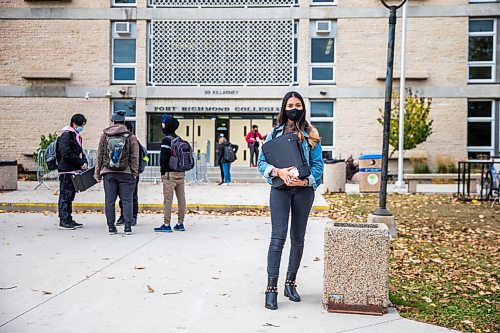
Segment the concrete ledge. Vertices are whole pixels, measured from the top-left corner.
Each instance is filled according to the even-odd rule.
[[[270,208],[265,205],[235,205],[213,204],[187,204],[185,209],[195,211],[221,211],[226,212],[255,210],[262,211],[266,211]],[[19,211],[26,212],[40,212],[47,211],[56,212],[58,208],[58,203],[38,203],[22,202],[16,203],[0,202],[0,210],[11,212],[15,212]],[[104,212],[104,203],[73,203],[73,210],[80,212]],[[146,211],[163,212],[163,204],[139,204],[139,212],[142,213]],[[329,211],[330,206],[317,205],[312,207],[312,212],[320,212]],[[176,210],[179,206],[177,204],[173,204],[173,208]]]

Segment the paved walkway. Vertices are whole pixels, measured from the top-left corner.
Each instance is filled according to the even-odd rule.
[[[206,210],[215,209],[228,210],[251,209],[267,209],[269,202],[269,184],[252,184],[236,183],[229,186],[219,186],[215,184],[197,185],[187,185],[186,192],[187,208],[194,210]],[[38,182],[18,182],[18,191],[0,193],[0,209],[33,210],[39,209],[53,210],[57,208],[58,195],[55,191],[59,188],[57,182],[48,183],[50,190],[44,187],[34,190]],[[139,189],[139,203],[144,209],[153,210],[163,210],[162,184],[141,182]],[[75,207],[86,210],[102,210],[104,199],[104,191],[100,183],[88,190],[77,194],[75,200]],[[313,209],[318,210],[328,210],[329,206],[325,199],[317,192]],[[174,207],[177,202],[174,198]]]
[[[163,216],[139,214],[139,223],[131,236],[107,234],[103,214],[79,214],[75,216],[86,227],[73,231],[57,231],[57,217],[53,213],[37,214],[0,213],[0,332],[222,332],[350,332],[361,333],[376,332],[407,333],[450,332],[446,329],[402,319],[394,309],[384,316],[369,316],[326,313],[322,307],[323,237],[324,219],[310,219],[304,254],[298,280],[303,302],[294,303],[284,299],[280,286],[279,311],[266,310],[263,305],[266,279],[265,265],[270,227],[268,218],[260,217],[210,216],[188,215],[186,222],[187,231],[183,233],[153,234],[152,228],[160,224]],[[282,265],[286,270],[286,259]]]
[[[186,192],[188,209],[195,210],[226,210],[230,211],[248,209],[267,210],[269,203],[269,186],[264,183],[236,183],[229,186],[219,186],[215,184],[187,185]],[[0,210],[17,211],[34,211],[57,210],[58,193],[58,182],[47,182],[50,189],[42,186],[34,190],[39,182],[29,182],[19,181],[18,186],[18,191],[0,192]],[[142,208],[146,210],[162,211],[163,207],[162,184],[141,182],[139,190],[139,201]],[[76,195],[74,205],[76,209],[91,211],[103,211],[104,193],[101,183],[92,188]],[[419,184],[419,191],[423,193],[456,193],[456,184],[445,185]],[[329,210],[329,205],[321,194],[323,187],[319,187],[312,210],[319,211]],[[359,193],[359,184],[346,184],[346,193]],[[388,192],[396,192],[405,193],[405,191],[395,190],[393,185],[388,185]],[[176,208],[176,198],[173,204]]]

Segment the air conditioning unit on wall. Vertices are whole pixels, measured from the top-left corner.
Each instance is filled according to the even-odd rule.
[[[331,30],[331,21],[316,21],[316,33],[319,34],[330,34]]]
[[[128,22],[115,22],[115,32],[120,35],[130,35],[131,33],[131,24]]]

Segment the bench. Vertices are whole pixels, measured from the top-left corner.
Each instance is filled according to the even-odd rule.
[[[434,180],[441,179],[458,181],[458,175],[454,173],[450,174],[448,173],[446,174],[404,174],[403,178],[408,184],[408,193],[416,193],[416,188],[418,183],[430,183]],[[471,192],[476,192],[477,187],[481,180],[481,174],[470,174],[470,184]]]

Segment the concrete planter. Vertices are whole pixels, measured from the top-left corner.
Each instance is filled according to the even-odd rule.
[[[325,228],[324,235],[324,289],[323,302],[325,309],[331,312],[354,313],[381,315],[386,312],[389,305],[389,250],[390,246],[389,231],[385,224],[375,223],[346,223],[328,222]]]

